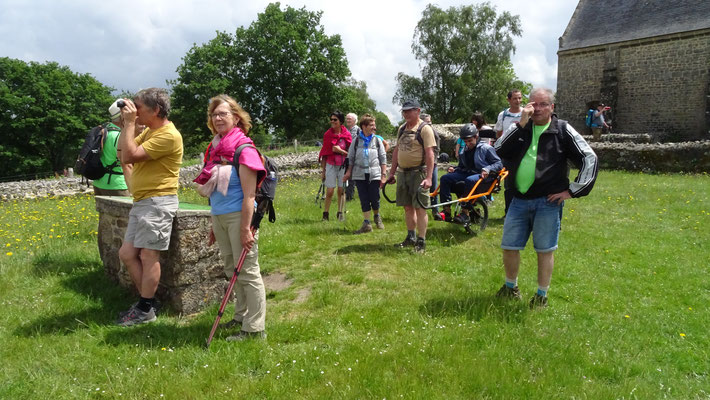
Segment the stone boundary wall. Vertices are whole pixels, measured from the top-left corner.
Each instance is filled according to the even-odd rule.
[[[600,168],[650,172],[710,172],[710,141],[683,142],[677,143],[657,143],[659,134],[639,134],[635,135],[619,134],[605,134],[599,143],[591,142],[591,136],[584,136],[600,157]],[[0,183],[0,201],[30,199],[46,197],[62,197],[80,194],[93,193],[93,189],[81,183],[81,178],[60,178],[54,179]],[[279,176],[283,178],[299,178],[311,176],[318,173],[317,152],[309,152],[275,158],[280,168]],[[441,143],[442,151],[451,155],[461,125],[436,125],[442,135]],[[198,175],[201,165],[182,168],[180,175],[180,187],[193,187],[192,180]],[[451,160],[452,165],[457,161]]]

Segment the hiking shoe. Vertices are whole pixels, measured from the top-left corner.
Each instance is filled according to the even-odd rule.
[[[376,228],[379,229],[384,229],[384,225],[381,216],[378,214],[374,216],[374,220]]]
[[[530,308],[532,309],[539,308],[543,308],[547,307],[547,298],[546,296],[542,296],[536,293],[535,293],[533,297],[531,298],[530,303]]]
[[[462,213],[458,215],[452,220],[456,223],[460,223],[459,224],[465,225],[470,223],[470,217],[467,215]]]
[[[241,331],[234,335],[226,337],[226,341],[243,341],[249,339],[266,339],[267,335],[266,335],[265,331],[249,332],[241,330]]]
[[[218,329],[223,330],[231,329],[239,325],[241,325],[241,321],[238,321],[234,319],[224,323],[220,323],[218,326]]]
[[[345,221],[344,213],[340,212],[337,212],[336,217],[337,215],[337,220],[343,222],[341,221]]]
[[[424,239],[418,238],[414,246],[414,252],[419,253],[424,253],[425,251],[426,244]]]
[[[372,225],[370,223],[364,222],[363,223],[361,227],[361,228],[355,231],[354,230],[354,234],[359,234],[371,232],[373,231]]]
[[[323,212],[322,221],[329,221],[329,213],[327,212]]]
[[[496,297],[503,298],[512,298],[517,300],[521,300],[522,298],[518,286],[511,288],[504,284],[498,292],[497,291]]]
[[[153,302],[153,309],[156,315],[157,316],[160,312],[162,308],[162,302],[161,302],[156,299]],[[129,309],[121,312],[119,312],[119,319],[124,317],[126,315],[134,308],[138,305],[138,302],[136,302],[131,305]]]
[[[415,240],[409,237],[406,237],[404,241],[401,243],[400,243],[393,245],[397,248],[402,248],[411,246],[415,246],[416,243]]]
[[[443,213],[435,212],[432,213],[434,221],[442,221],[444,220]]]
[[[116,322],[117,325],[126,327],[134,325],[152,322],[156,320],[155,310],[151,306],[151,308],[148,312],[144,312],[137,308],[138,307],[133,307],[126,313],[120,318]]]

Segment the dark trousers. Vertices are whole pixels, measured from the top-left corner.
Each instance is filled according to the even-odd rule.
[[[442,202],[446,202],[451,201],[451,189],[458,181],[466,181],[465,190],[465,195],[467,195],[480,178],[480,174],[474,174],[470,175],[459,172],[451,172],[442,176],[441,181],[441,187],[440,194]]]
[[[380,180],[369,181],[369,174],[366,174],[366,180],[355,180],[353,181],[357,187],[362,212],[366,212],[372,210],[379,210],[380,206]]]
[[[354,198],[355,186],[354,182],[351,178],[351,180],[348,180],[348,184],[346,188],[345,189],[346,200],[351,200]]]

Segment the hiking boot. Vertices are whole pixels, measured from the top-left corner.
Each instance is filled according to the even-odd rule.
[[[329,213],[327,212],[323,212],[322,221],[329,221]]]
[[[442,221],[444,220],[443,213],[441,213],[433,211],[432,213],[434,221]]]
[[[226,337],[226,341],[244,341],[248,339],[266,339],[267,335],[266,335],[265,331],[249,332],[241,330],[241,331],[234,335]]]
[[[470,223],[470,218],[467,214],[461,213],[455,217],[453,221],[456,223],[460,224],[465,225]]]
[[[533,297],[531,298],[530,303],[530,308],[532,309],[539,308],[543,308],[547,307],[547,298],[546,296],[542,296],[536,293],[535,293]]]
[[[337,220],[341,222],[345,221],[344,213],[342,212],[337,212],[336,217],[337,215]]]
[[[517,300],[521,300],[522,298],[518,286],[511,288],[504,284],[498,292],[497,291],[496,297],[503,298],[511,298]]]
[[[223,330],[231,329],[241,325],[241,321],[238,321],[234,319],[224,323],[220,323],[218,326],[218,329]]]
[[[402,243],[395,244],[394,247],[398,248],[402,248],[411,246],[415,246],[416,243],[415,240],[408,236],[405,239]]]
[[[363,221],[361,228],[355,231],[354,230],[354,234],[359,234],[371,232],[373,231],[372,225],[370,223],[366,222]]]
[[[452,222],[452,219],[450,210],[444,209],[444,210],[442,213],[442,214],[444,221],[448,222]]]
[[[381,216],[378,214],[374,216],[374,220],[376,228],[379,229],[384,229],[384,225]]]
[[[414,252],[419,253],[424,253],[425,251],[426,244],[424,239],[418,238],[414,246]]]
[[[117,325],[126,327],[139,324],[152,322],[156,320],[155,310],[151,306],[151,308],[148,312],[144,312],[137,308],[138,307],[133,307],[126,313],[120,318],[116,322]]]

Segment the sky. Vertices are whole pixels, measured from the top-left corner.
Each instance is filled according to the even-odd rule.
[[[176,69],[182,62],[182,58],[193,45],[205,43],[214,37],[217,31],[234,33],[237,27],[250,25],[269,2],[260,0],[213,0],[191,1],[186,0],[114,1],[79,0],[72,1],[0,0],[0,56],[42,63],[52,61],[67,66],[74,72],[90,74],[109,87],[134,92],[147,87],[168,87],[166,81],[177,77]],[[354,2],[326,0],[283,0],[280,5],[323,12],[321,22],[327,35],[340,34],[353,78],[365,81],[371,98],[376,101],[378,109],[386,113],[392,121],[400,120],[399,106],[391,102],[396,89],[395,76],[400,72],[420,77],[420,67],[411,50],[414,29],[429,1],[403,0],[363,0]],[[491,1],[499,14],[505,11],[520,16],[523,33],[516,41],[516,51],[512,57],[513,67],[518,78],[534,85],[556,89],[558,39],[563,33],[577,5],[577,0]],[[434,3],[442,9],[473,3],[445,0]]]

